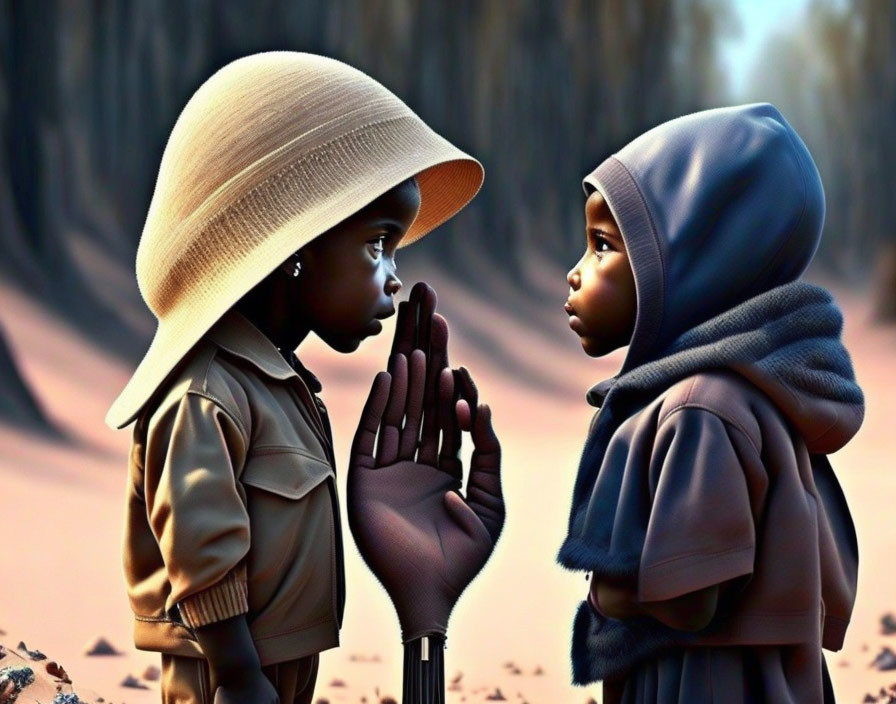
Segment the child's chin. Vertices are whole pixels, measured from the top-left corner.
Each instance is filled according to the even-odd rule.
[[[338,352],[345,354],[351,353],[357,350],[362,342],[363,338],[330,338],[324,340],[329,347]]]
[[[612,351],[607,349],[597,341],[592,338],[586,337],[581,337],[580,340],[583,350],[589,357],[600,357],[605,355]]]

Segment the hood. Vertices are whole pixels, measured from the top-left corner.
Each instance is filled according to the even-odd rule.
[[[819,243],[824,217],[824,195],[817,169],[805,145],[775,107],[766,103],[710,110],[675,119],[646,132],[603,163],[584,180],[603,194],[621,230],[635,277],[638,305],[634,332],[620,374],[592,388],[588,401],[599,406],[610,388],[650,393],[700,370],[723,367],[733,369],[764,391],[805,439],[810,452],[829,453],[839,449],[857,432],[863,417],[863,396],[855,380],[849,355],[841,343],[842,315],[826,290],[797,280],[810,262]]]
[[[605,161],[583,181],[602,192],[620,228],[634,272],[638,303],[636,324],[622,372],[648,360],[686,330],[765,291],[798,278],[810,262],[819,243],[824,216],[824,195],[818,172],[803,142],[774,106],[764,103],[702,111],[666,122],[640,136]]]

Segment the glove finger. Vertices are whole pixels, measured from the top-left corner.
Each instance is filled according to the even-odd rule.
[[[492,543],[489,532],[474,510],[464,500],[462,496],[456,492],[450,491],[444,494],[444,504],[447,512],[454,522],[464,533],[477,542],[484,544]]]
[[[425,356],[421,350],[415,349],[410,356],[409,365],[409,378],[405,413],[404,426],[401,430],[398,456],[399,460],[413,460],[418,444],[423,402],[425,375]]]
[[[462,434],[455,408],[458,393],[455,378],[456,372],[449,369],[444,369],[441,374],[439,388],[440,401],[439,406],[439,419],[442,435],[442,443],[439,455],[439,470],[451,475],[461,486],[463,478],[463,466],[460,457]]]
[[[426,385],[423,406],[423,435],[427,437],[437,436],[440,430],[440,398],[439,389],[441,372],[448,366],[447,352],[448,326],[445,320],[441,315],[435,314],[432,319],[430,329],[430,351],[427,356]]]
[[[377,374],[374,380],[367,400],[363,409],[358,427],[353,441],[351,453],[352,457],[351,466],[374,468],[374,450],[378,431],[383,413],[388,400],[391,384],[391,377],[388,372],[382,371]]]
[[[462,366],[457,371],[458,397],[467,401],[469,407],[471,412],[471,421],[475,426],[475,421],[479,404],[478,399],[478,389],[469,371],[466,367]]]
[[[399,442],[406,401],[408,376],[407,360],[404,355],[399,353],[390,358],[389,366],[392,378],[391,388],[387,405],[383,414],[378,443],[376,461],[376,466],[384,466],[392,464],[397,461]]]
[[[417,302],[416,325],[417,336],[415,343],[415,347],[422,349],[428,356],[429,352],[430,330],[432,318],[437,304],[437,297],[435,292],[429,285],[424,282],[418,282],[412,291],[412,295],[417,292]]]
[[[405,355],[405,357],[409,357],[414,348],[414,343],[416,335],[416,327],[415,312],[410,302],[405,301],[398,304],[395,333],[392,346],[391,355],[400,353]]]
[[[470,506],[488,529],[493,541],[497,541],[503,527],[505,516],[505,508],[500,474],[501,464],[501,451],[499,442],[492,425],[490,406],[481,404],[473,421],[471,433],[474,445],[467,488],[467,499]]]

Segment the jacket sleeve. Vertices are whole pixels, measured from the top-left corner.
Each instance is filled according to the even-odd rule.
[[[183,619],[190,627],[198,627],[248,612],[247,581],[245,560],[250,544],[249,518],[244,494],[237,480],[248,452],[248,438],[238,420],[222,406],[205,396],[188,390],[182,398],[151,421],[147,433],[145,476],[145,494],[149,523],[161,550],[172,591],[169,599],[176,603]]]
[[[638,600],[657,601],[670,599],[752,573],[755,555],[755,525],[747,474],[762,467],[758,454],[744,433],[711,411],[700,407],[685,406],[674,410],[660,423],[651,459],[647,490],[651,495],[649,519],[638,572]]]

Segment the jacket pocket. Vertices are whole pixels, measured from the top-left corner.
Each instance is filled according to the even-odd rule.
[[[276,446],[256,447],[250,454],[240,479],[243,484],[274,493],[285,498],[294,500],[301,499],[329,476],[335,476],[329,462],[298,448]]]
[[[256,642],[302,631],[322,622],[337,622],[332,604],[336,588],[332,573],[334,524],[328,479],[336,476],[328,461],[301,448],[271,445],[256,448],[250,453],[240,479],[245,488],[250,527],[251,545],[247,561],[250,629]]]

